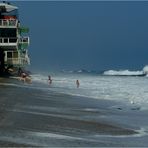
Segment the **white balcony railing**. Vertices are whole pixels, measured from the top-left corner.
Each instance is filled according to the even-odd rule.
[[[22,37],[19,39],[19,43],[23,44],[24,43],[29,44],[30,40],[29,42],[29,37]]]
[[[19,20],[13,19],[0,19],[0,28],[13,28],[17,27],[18,21]]]
[[[17,46],[18,43],[18,39],[14,37],[7,38],[3,37],[5,38],[0,38],[0,46]]]
[[[7,61],[5,61],[6,64],[11,65],[26,65],[30,64],[29,61],[29,59],[25,58],[20,58],[22,57],[18,58],[7,58]]]

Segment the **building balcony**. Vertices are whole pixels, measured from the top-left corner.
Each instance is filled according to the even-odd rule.
[[[0,19],[0,28],[16,28],[18,23],[18,20],[14,19]]]
[[[19,45],[19,49],[23,49],[27,48],[30,42],[29,37],[22,37],[18,38],[14,37],[7,38],[9,37],[2,37],[4,38],[0,37],[0,47],[2,48],[6,48],[6,49],[11,47],[12,49],[17,48],[18,44]]]
[[[4,51],[5,55],[4,59],[5,63],[5,65],[10,65],[21,66],[22,67],[23,66],[30,65],[30,58],[29,58],[27,50],[24,51],[26,52],[14,51]]]
[[[18,39],[14,37],[9,37],[11,38],[3,37],[5,38],[0,38],[0,47],[5,48],[9,48],[12,47],[10,48],[17,47],[18,43]]]
[[[22,44],[28,44],[29,46],[30,40],[29,42],[29,37],[22,37],[20,38],[19,39],[19,43]]]
[[[29,37],[22,37],[20,38],[19,39],[19,49],[22,50],[27,48],[30,43]]]
[[[17,57],[19,58],[7,58],[7,61],[6,59],[5,64],[10,65],[21,66],[25,66],[30,64],[30,60],[27,58]]]

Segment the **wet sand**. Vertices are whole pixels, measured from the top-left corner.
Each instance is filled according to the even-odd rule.
[[[34,88],[32,85],[27,85],[21,84],[17,81],[18,85],[0,85],[0,146],[42,146],[71,147],[75,146],[84,147],[91,147],[95,146],[99,147],[116,146],[120,147],[125,146],[146,146],[148,143],[147,141],[146,143],[147,135],[139,136],[140,125],[143,121],[145,126],[148,122],[145,119],[147,112],[145,111],[143,112],[139,110],[132,110],[132,108],[128,110],[124,110],[124,108],[118,107],[120,103],[116,102],[107,100],[97,100],[89,98],[72,96],[58,93],[56,92],[46,91]],[[133,122],[139,121],[138,116],[142,121],[137,124]],[[6,80],[9,82],[11,80]]]

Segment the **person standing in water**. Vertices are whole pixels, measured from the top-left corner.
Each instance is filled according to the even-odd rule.
[[[76,85],[78,89],[80,85],[80,84],[79,80],[76,80]]]
[[[49,74],[48,79],[49,84],[52,84],[52,80],[50,75]]]

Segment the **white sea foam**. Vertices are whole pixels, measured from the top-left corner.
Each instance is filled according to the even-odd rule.
[[[99,138],[100,137],[112,137],[125,138],[135,137],[139,137],[146,136],[147,135],[147,131],[146,133],[144,128],[140,128],[139,130],[135,130],[135,132],[138,132],[136,134],[128,135],[96,135],[94,136]]]
[[[143,72],[147,74],[148,74],[148,65],[147,65],[143,68]]]
[[[148,65],[146,65],[142,70],[138,71],[124,70],[110,70],[104,71],[104,73],[102,74],[107,75],[117,75],[122,76],[120,75],[129,76],[134,76],[143,75],[147,75],[148,73]]]
[[[137,76],[135,75],[141,75],[145,73],[142,71],[136,71],[122,70],[117,71],[115,70],[107,70],[109,71],[105,71],[104,74],[105,75],[120,75],[118,76],[123,75],[128,76],[133,75]]]

